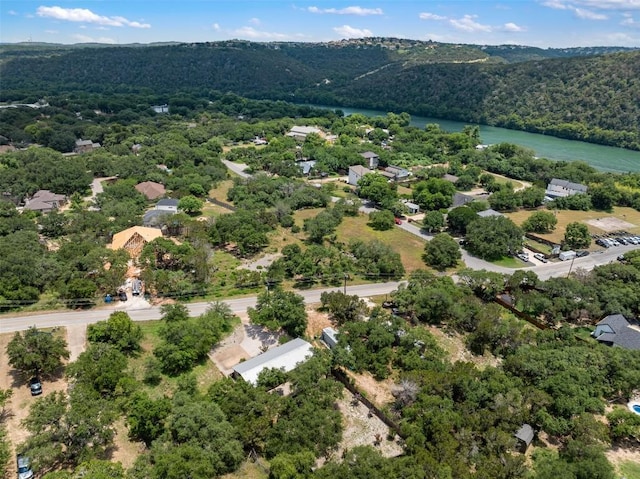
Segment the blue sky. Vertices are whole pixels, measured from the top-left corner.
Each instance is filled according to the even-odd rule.
[[[203,42],[238,38],[255,41],[327,41],[370,36],[385,36],[455,43],[492,44],[515,44],[545,47],[565,47],[607,45],[640,47],[640,0],[393,0],[373,1],[225,0],[89,0],[81,1],[59,0],[1,0],[0,5],[0,42],[30,41],[60,43],[100,42],[118,44],[168,41]]]

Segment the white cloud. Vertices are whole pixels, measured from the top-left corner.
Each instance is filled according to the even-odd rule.
[[[465,15],[459,19],[450,19],[449,22],[454,28],[464,31],[469,32],[491,32],[492,30],[491,26],[478,23],[474,20],[478,16],[474,15]]]
[[[218,31],[220,31],[221,28],[219,24],[217,23],[213,23],[212,26],[213,30]]]
[[[636,21],[635,20],[630,14],[625,14],[624,17],[625,17],[623,21],[620,24],[624,26],[635,27],[640,27],[640,23]]]
[[[242,38],[254,39],[259,40],[259,39],[268,40],[284,40],[290,38],[290,36],[286,34],[274,32],[259,31],[254,28],[249,26],[247,26],[234,30],[234,34]]]
[[[257,26],[258,25],[262,24],[261,23],[260,19],[254,17],[249,20],[249,24],[250,23]]]
[[[310,6],[307,10],[312,13],[321,14],[353,15],[361,16],[378,15],[382,15],[384,11],[380,8],[365,8],[357,6],[351,6],[340,9],[332,8],[326,8],[322,9],[315,6]]]
[[[45,30],[45,33],[49,34],[53,34],[54,35],[59,33],[59,31],[55,30]]]
[[[38,16],[74,22],[92,23],[102,25],[118,27],[128,26],[134,28],[151,28],[150,24],[132,21],[120,16],[115,16],[109,17],[99,15],[88,9],[76,8],[64,8],[57,6],[50,7],[40,6],[36,12]]]
[[[17,14],[19,13],[14,10],[9,10],[7,13],[10,15],[14,16],[19,15]]]
[[[568,2],[576,6],[583,6],[594,9],[609,10],[631,10],[640,9],[640,0],[571,0]]]
[[[431,13],[427,12],[423,12],[419,14],[419,18],[422,20],[432,20],[437,21],[446,20],[447,18],[448,17],[438,15]]]
[[[75,34],[71,37],[81,43],[102,43],[113,44],[118,43],[114,39],[105,37],[94,38],[86,35],[79,34]]]
[[[334,27],[333,30],[344,38],[353,38],[370,37],[374,35],[370,30],[366,29],[360,29],[352,27],[348,25],[343,25],[339,27]]]
[[[574,12],[578,18],[590,20],[605,20],[609,18],[606,15],[597,13],[590,10],[579,8],[574,8]]]
[[[522,32],[526,31],[526,29],[512,22],[507,22],[509,23],[504,24],[503,28],[505,31],[512,32]]]

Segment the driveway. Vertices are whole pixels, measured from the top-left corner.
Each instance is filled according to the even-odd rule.
[[[244,172],[249,166],[245,164],[232,162],[228,160],[222,160],[226,167],[234,173],[241,177],[246,178],[251,177],[251,174]]]

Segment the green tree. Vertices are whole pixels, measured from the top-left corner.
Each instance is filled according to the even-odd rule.
[[[105,343],[93,343],[85,351],[81,353],[77,360],[70,364],[67,369],[68,376],[75,379],[76,383],[84,385],[105,397],[113,395],[120,381],[126,377],[125,370],[127,366],[127,359],[115,346]]]
[[[590,246],[591,242],[591,237],[588,228],[585,224],[578,222],[573,222],[568,224],[567,224],[564,237],[564,243],[569,249],[580,248],[586,248]]]
[[[465,235],[467,230],[467,226],[478,217],[477,213],[472,209],[467,206],[460,206],[452,209],[447,215],[447,224],[448,228],[451,233]]]
[[[424,216],[422,222],[422,229],[429,233],[439,232],[444,226],[444,215],[439,211],[428,211]]]
[[[183,211],[189,215],[196,215],[200,213],[203,207],[203,201],[199,199],[192,195],[188,195],[180,198],[178,205],[178,209]]]
[[[527,232],[544,233],[552,232],[557,224],[557,218],[552,212],[546,211],[536,211],[529,216],[523,223],[522,226],[523,230]]]
[[[389,183],[389,180],[385,176],[375,173],[371,173],[363,176],[358,182],[358,193],[361,198],[367,199],[377,204],[384,206],[393,203],[397,197],[396,187],[394,183]]]
[[[274,457],[270,462],[270,479],[305,479],[311,476],[312,471],[315,464],[315,457],[312,451],[303,451],[295,454],[281,453]]]
[[[501,216],[490,216],[476,219],[467,226],[466,247],[469,252],[484,259],[491,260],[495,260],[507,255],[514,254],[521,249],[523,242],[523,231],[518,227],[508,218]]]
[[[347,322],[363,320],[368,310],[365,302],[356,295],[347,295],[339,291],[332,291],[321,293],[321,301],[322,309],[328,311],[330,319],[338,325],[341,325]]]
[[[451,236],[446,233],[440,233],[425,244],[424,251],[422,257],[423,261],[428,265],[433,267],[438,270],[445,270],[446,268],[455,266],[461,257],[460,247],[456,241]]]
[[[9,364],[27,377],[36,375],[49,376],[59,373],[63,365],[62,359],[69,359],[69,353],[66,341],[62,338],[51,333],[38,330],[35,326],[24,332],[16,332],[13,338],[8,344],[6,349],[9,360]]]
[[[123,311],[118,311],[111,314],[108,319],[88,326],[87,336],[90,342],[99,342],[111,344],[124,354],[131,354],[140,350],[140,342],[143,336],[141,327],[133,322],[128,314]]]
[[[307,317],[303,297],[292,292],[276,288],[275,290],[262,293],[258,296],[256,308],[249,308],[248,312],[252,322],[266,327],[273,330],[283,330],[292,337],[299,337],[305,334],[307,323]]]
[[[391,211],[385,210],[380,211],[374,211],[369,214],[369,224],[373,229],[381,231],[388,230],[393,228],[395,223],[395,219],[394,215]]]
[[[171,404],[168,398],[152,399],[144,392],[138,392],[131,397],[127,409],[127,416],[126,421],[129,431],[129,436],[131,439],[144,442],[148,446],[164,432],[165,428],[165,421],[171,411]]]

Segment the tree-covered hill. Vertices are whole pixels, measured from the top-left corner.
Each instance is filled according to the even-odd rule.
[[[167,94],[181,90],[230,92],[249,97],[378,109],[495,125],[640,150],[640,66],[640,52],[607,53],[617,50],[603,47],[586,49],[536,49],[531,47],[458,45],[406,40],[373,38],[326,43],[255,43],[237,40],[212,43],[91,48],[52,46],[0,46],[1,101],[35,100],[34,96],[68,91],[119,92],[147,90]]]

